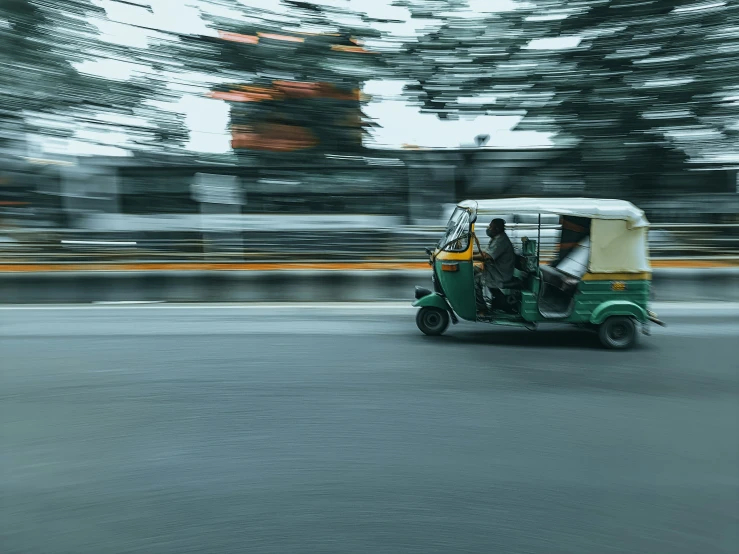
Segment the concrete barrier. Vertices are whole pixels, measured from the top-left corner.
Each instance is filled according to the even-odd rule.
[[[297,271],[115,271],[0,273],[0,304],[55,304],[140,301],[161,302],[339,302],[412,300],[415,285],[431,287],[430,270],[360,270],[350,271],[328,270],[301,270]],[[716,268],[712,269],[655,269],[653,276],[653,296],[655,301],[739,301],[739,268]]]
[[[667,268],[653,270],[653,298],[657,301],[739,301],[739,267],[728,267],[724,268]]]

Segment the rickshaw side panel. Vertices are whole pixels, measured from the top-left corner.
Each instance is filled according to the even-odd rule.
[[[651,285],[651,275],[646,273],[624,274],[595,274],[589,273],[584,276],[583,281],[579,284],[577,293],[575,297],[575,305],[572,315],[567,321],[575,323],[589,322],[594,323],[593,319],[598,311],[605,305],[632,305],[638,308],[639,314],[643,313],[645,318],[650,295]],[[628,313],[610,315],[638,315]]]
[[[545,319],[540,315],[538,307],[538,280],[536,283],[536,292],[524,291],[521,294],[521,301],[520,314],[525,321],[532,322],[539,322]]]
[[[470,247],[469,252],[459,253],[442,252],[438,254],[435,263],[436,276],[449,303],[459,317],[469,321],[476,321],[475,285],[474,280],[474,268],[472,260],[472,251]],[[453,272],[444,269],[452,267],[457,268]]]
[[[628,305],[634,308],[624,309],[623,313],[608,313],[605,317],[612,315],[632,315],[643,321],[646,316],[646,311],[650,297],[651,283],[651,275],[647,273],[621,274],[593,274],[589,273],[584,276],[583,280],[579,283],[577,291],[574,297],[575,304],[570,316],[559,321],[566,323],[593,323],[593,317],[601,318],[603,306],[613,307]],[[541,316],[538,303],[540,281],[536,279],[531,291],[522,291],[520,313],[523,319],[529,322],[551,321]],[[595,314],[598,310],[601,315]]]

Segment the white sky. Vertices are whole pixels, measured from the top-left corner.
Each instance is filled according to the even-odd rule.
[[[535,132],[516,132],[512,130],[521,118],[514,116],[480,116],[475,119],[450,122],[440,121],[435,115],[418,113],[416,108],[408,106],[400,96],[402,81],[374,81],[366,82],[365,91],[375,97],[364,109],[381,127],[373,131],[373,140],[367,145],[382,148],[397,148],[407,144],[425,147],[454,148],[472,143],[477,134],[490,134],[489,147],[505,147],[509,148],[550,145],[549,135]],[[108,0],[94,0],[107,10],[108,20],[97,24],[104,40],[143,48],[156,33],[133,28],[125,24],[131,23],[163,30],[203,34],[214,34],[201,19],[198,8],[199,0],[134,0],[151,6],[153,12]],[[217,153],[230,152],[230,137],[227,131],[228,107],[224,102],[204,97],[205,89],[174,86],[185,94],[180,101],[167,107],[184,114],[191,136],[188,148],[194,151]],[[427,22],[410,19],[407,9],[390,6],[392,0],[348,0],[354,9],[375,18],[402,20],[400,24],[377,24],[378,29],[398,38],[415,36]],[[73,140],[62,149],[71,154],[124,154],[125,139],[119,132],[113,132],[104,140],[109,146],[96,147]],[[142,68],[123,62],[86,62],[80,66],[83,71],[118,79],[126,79]],[[492,12],[512,9],[513,0],[468,0],[472,10],[468,13],[472,17],[483,11]],[[241,0],[243,4],[269,9],[280,9],[279,0]],[[346,0],[324,0],[325,4],[346,5]],[[80,129],[79,136],[89,136],[89,130]],[[549,43],[540,47],[557,48],[557,43]],[[59,146],[50,146],[51,150],[59,151]],[[561,47],[573,47],[569,42]]]

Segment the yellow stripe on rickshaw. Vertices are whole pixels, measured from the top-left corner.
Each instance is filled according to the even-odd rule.
[[[436,259],[439,261],[471,261],[472,254],[469,248],[468,250],[461,252],[456,252],[442,251],[437,254]]]

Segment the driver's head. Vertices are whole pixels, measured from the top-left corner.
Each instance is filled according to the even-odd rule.
[[[493,219],[489,225],[486,232],[489,237],[493,238],[499,235],[505,231],[505,220],[501,219]]]

